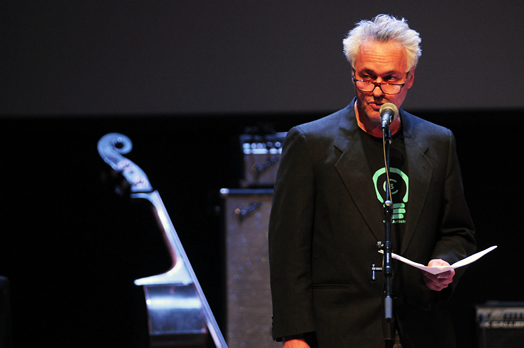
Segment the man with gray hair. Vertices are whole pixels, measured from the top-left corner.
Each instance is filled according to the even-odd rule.
[[[432,266],[446,266],[475,252],[474,227],[463,195],[462,180],[455,147],[455,140],[451,131],[414,116],[400,108],[414,82],[416,66],[421,53],[419,34],[408,26],[405,20],[386,15],[379,15],[372,20],[359,22],[343,41],[345,54],[351,65],[356,96],[347,107],[324,118],[291,128],[286,138],[276,182],[269,228],[269,246],[273,311],[273,335],[275,340],[284,342],[284,348],[382,347],[394,345],[393,339],[383,334],[384,314],[384,278],[371,279],[372,265],[382,265],[382,256],[377,249],[377,241],[384,241],[384,197],[387,175],[391,184],[391,197],[393,202],[392,241],[393,251],[414,261]],[[456,347],[446,303],[464,270],[450,271],[435,276],[404,264],[393,263],[392,284],[394,327],[399,347]],[[399,115],[387,126],[391,134],[390,159],[390,174],[386,173],[383,152],[383,128],[380,110],[385,103],[394,104],[399,110]]]

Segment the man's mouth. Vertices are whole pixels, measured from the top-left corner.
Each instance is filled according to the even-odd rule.
[[[378,111],[384,103],[382,102],[370,102],[369,104],[373,109]]]

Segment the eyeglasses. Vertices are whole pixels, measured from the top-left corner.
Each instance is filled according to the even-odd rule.
[[[353,77],[354,82],[356,87],[363,92],[370,92],[374,91],[376,87],[379,87],[384,94],[393,95],[399,94],[402,88],[406,83],[401,84],[379,83],[364,80],[360,80]],[[409,72],[408,75],[405,79],[409,79]]]

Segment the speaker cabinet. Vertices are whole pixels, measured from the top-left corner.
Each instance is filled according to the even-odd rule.
[[[226,313],[227,319],[227,325],[225,337],[229,347],[275,347],[271,336],[272,314],[269,275],[268,247],[267,242],[269,216],[271,208],[273,189],[222,189],[221,194],[225,233],[226,245],[227,305]]]
[[[484,305],[480,305],[476,307],[476,317],[478,325],[477,331],[479,348],[519,348],[524,347],[524,302],[489,302]]]

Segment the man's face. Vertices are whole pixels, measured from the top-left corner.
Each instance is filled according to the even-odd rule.
[[[408,73],[407,56],[405,50],[401,44],[395,41],[386,42],[370,41],[366,41],[361,44],[354,66],[354,76],[356,79],[369,81],[377,83],[406,84],[402,88],[399,94],[394,95],[384,94],[378,86],[372,92],[363,92],[357,88],[356,90],[357,100],[357,106],[360,118],[365,117],[372,123],[376,123],[380,124],[380,116],[379,111],[381,106],[385,103],[394,103],[399,109],[407,95],[408,90],[413,85],[414,75],[414,68]]]

